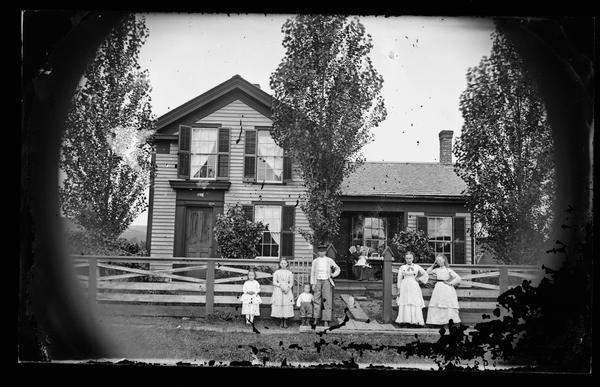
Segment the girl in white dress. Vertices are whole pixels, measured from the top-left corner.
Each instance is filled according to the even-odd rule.
[[[260,284],[255,280],[256,274],[253,270],[249,270],[248,275],[248,280],[244,282],[243,287],[243,293],[240,299],[242,303],[242,309],[241,314],[246,316],[246,324],[252,324],[255,316],[260,316],[260,312],[259,305],[263,302],[259,294],[260,292]]]
[[[397,298],[398,308],[398,315],[395,323],[404,323],[420,325],[424,325],[424,321],[423,317],[422,308],[425,307],[421,289],[418,282],[427,283],[428,279],[427,272],[420,266],[413,263],[414,257],[413,252],[406,252],[405,257],[406,264],[399,267],[397,285],[399,293]]]
[[[450,319],[455,323],[460,323],[459,312],[459,307],[457,295],[454,285],[458,284],[461,280],[457,273],[448,266],[445,256],[440,253],[431,267],[427,269],[428,275],[436,280],[436,284],[434,288],[429,302],[427,316],[427,324],[441,325],[448,324]]]
[[[288,263],[286,259],[280,259],[280,269],[276,270],[273,275],[273,291],[271,301],[271,317],[281,318],[280,327],[287,328],[287,318],[291,318],[294,317],[294,300],[292,290],[294,282],[293,273],[287,269]]]

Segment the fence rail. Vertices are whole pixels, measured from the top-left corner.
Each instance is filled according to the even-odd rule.
[[[247,280],[247,274],[250,268],[256,268],[256,278],[261,284],[262,303],[269,304],[273,288],[272,275],[279,265],[279,259],[244,259],[171,257],[167,258],[150,257],[100,256],[72,256],[74,270],[90,302],[117,305],[146,304],[153,305],[204,306],[206,314],[214,313],[214,305],[225,305],[240,304],[239,297],[242,293],[243,281]],[[309,280],[312,257],[289,260],[289,268],[294,274],[294,296],[297,297],[303,286]]]
[[[213,314],[215,305],[238,305],[249,268],[255,268],[258,280],[261,284],[261,297],[265,305],[270,303],[273,288],[271,275],[278,268],[279,258],[261,259],[193,258],[180,257],[96,256],[71,256],[73,267],[88,298],[94,305],[105,304],[128,313],[140,306],[156,306],[153,311],[165,306],[173,307],[182,315],[193,315],[201,310],[206,314]],[[531,280],[534,284],[543,277],[540,267],[520,265],[451,265],[462,278],[457,288],[461,319],[474,321],[480,320],[483,313],[489,313],[496,308],[497,297],[507,289],[521,284],[523,280]],[[393,321],[393,309],[396,305],[397,287],[397,275],[400,263],[393,262],[391,251],[386,248],[383,265],[383,321],[388,323]],[[293,292],[295,299],[302,290],[304,284],[309,282],[311,266],[313,257],[289,259],[289,268],[294,275]],[[426,287],[422,289],[425,300],[430,298],[433,289]],[[335,259],[335,251],[331,245],[327,255]]]

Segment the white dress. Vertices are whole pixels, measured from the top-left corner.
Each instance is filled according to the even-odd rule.
[[[427,323],[438,325],[447,324],[451,318],[455,324],[460,322],[459,313],[459,305],[456,291],[454,286],[445,283],[441,280],[450,280],[451,284],[457,284],[461,279],[455,271],[449,268],[443,267],[428,270],[429,275],[434,274],[437,281],[432,293],[428,306]]]
[[[416,264],[405,264],[400,267],[398,273],[398,286],[399,294],[397,298],[398,308],[398,315],[395,323],[406,323],[424,325],[422,309],[425,305],[420,287],[418,281],[425,283],[428,281],[428,276],[426,271],[420,266]]]
[[[247,280],[243,285],[243,293],[239,300],[242,302],[242,308],[241,315],[252,315],[256,316],[260,315],[259,305],[263,302],[259,294],[260,290],[260,284],[255,280]],[[252,291],[255,293],[251,295],[246,292]]]
[[[294,304],[292,289],[294,282],[293,274],[290,270],[284,269],[279,269],[273,273],[273,291],[271,299],[271,317],[282,318],[290,318],[294,317],[294,312],[293,308]]]

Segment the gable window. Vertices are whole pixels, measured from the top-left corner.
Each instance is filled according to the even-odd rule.
[[[229,175],[229,129],[217,127],[193,127],[181,125],[179,131],[178,174],[179,178],[189,180],[205,180],[226,179]]]
[[[284,150],[275,143],[268,129],[257,129],[255,130],[246,130],[245,134],[244,159],[244,177],[245,181],[276,183],[282,183],[292,179],[291,172],[291,162],[289,157],[285,154]]]

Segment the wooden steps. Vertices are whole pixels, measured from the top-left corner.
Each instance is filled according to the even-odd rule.
[[[355,300],[352,304],[350,301],[350,295],[346,294],[341,294],[340,297],[344,302],[347,306],[350,313],[352,317],[352,319],[360,322],[364,322],[371,321],[369,317]]]

